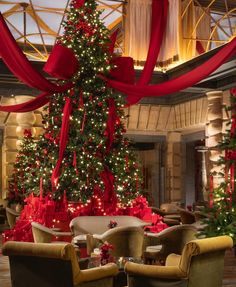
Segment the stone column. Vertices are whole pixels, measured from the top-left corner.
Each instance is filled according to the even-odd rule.
[[[179,132],[169,132],[167,135],[167,164],[166,193],[165,200],[168,201],[181,202],[182,183],[181,178],[182,180],[182,173],[181,154],[182,150],[181,149],[181,133]]]
[[[200,176],[201,176],[200,180],[201,184],[199,191],[200,191],[198,195],[198,201],[208,201],[208,190],[207,177],[206,160],[206,154],[208,150],[208,148],[204,146],[197,146],[196,149],[201,155],[201,171]]]
[[[206,93],[208,102],[207,122],[206,129],[206,145],[209,150],[209,173],[218,173],[215,175],[213,175],[214,188],[218,186],[223,179],[218,174],[223,167],[218,165],[218,161],[222,154],[220,150],[216,147],[219,142],[221,142],[222,138],[223,116],[223,112],[222,108],[223,102],[223,91],[214,91]]]

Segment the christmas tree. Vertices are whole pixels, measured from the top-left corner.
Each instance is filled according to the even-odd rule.
[[[16,160],[13,167],[12,177],[9,181],[9,187],[7,197],[8,205],[17,203],[22,204],[24,200],[27,195],[27,191],[33,188],[32,183],[30,179],[36,175],[34,171],[37,165],[37,162],[35,162],[34,153],[36,149],[37,143],[33,137],[30,129],[24,129],[24,135],[19,147],[19,152],[17,153]]]
[[[232,237],[235,243],[236,241],[236,204],[235,181],[235,174],[236,152],[236,101],[235,96],[236,94],[233,88],[231,99],[231,106],[226,109],[231,110],[232,116],[232,120],[228,124],[231,128],[226,130],[226,132],[223,136],[223,140],[218,145],[218,149],[224,152],[224,157],[222,156],[218,162],[219,165],[224,166],[224,170],[221,171],[217,176],[222,179],[218,187],[214,189],[210,192],[209,202],[208,206],[204,208],[203,212],[205,213],[206,217],[203,221],[205,224],[204,230],[198,235],[203,236],[210,237],[222,235],[228,235]]]
[[[111,63],[113,56],[110,52],[110,37],[109,32],[100,19],[101,12],[96,9],[97,5],[95,0],[72,0],[64,24],[64,35],[58,40],[59,44],[71,49],[78,60],[78,69],[72,78],[73,88],[64,93],[52,95],[43,120],[45,132],[38,141],[36,150],[33,158],[37,164],[34,170],[35,176],[30,178],[27,192],[37,194],[41,193],[39,182],[42,182],[41,188],[45,194],[52,193],[53,199],[60,199],[65,193],[68,200],[78,202],[91,208],[91,213],[102,214],[115,213],[117,209],[130,204],[141,192],[142,178],[133,152],[129,151],[129,141],[123,137],[125,130],[123,122],[124,118],[124,97],[114,92],[111,88],[107,87],[101,75],[109,76],[110,72],[113,67]],[[62,134],[65,130],[69,133],[63,136],[66,140],[66,149],[60,155],[60,149]],[[67,115],[69,119],[66,128],[64,119]]]

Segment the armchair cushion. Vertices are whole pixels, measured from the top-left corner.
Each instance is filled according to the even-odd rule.
[[[127,262],[125,266],[125,271],[131,275],[136,274],[134,275],[140,276],[156,278],[177,279],[186,277],[186,273],[185,273],[177,266],[161,266],[149,265],[139,264],[131,262]]]

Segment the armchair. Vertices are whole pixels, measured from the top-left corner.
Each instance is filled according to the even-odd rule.
[[[165,287],[169,286],[182,287],[222,287],[222,281],[224,262],[224,254],[226,249],[233,247],[233,242],[230,236],[220,236],[218,237],[207,238],[203,239],[193,240],[185,245],[182,255],[170,254],[167,258],[165,266],[159,266],[139,264],[128,262],[125,266],[125,270],[128,275],[128,287]]]
[[[158,233],[148,233],[145,238],[145,246],[146,251],[144,252],[144,256],[147,261],[150,260],[159,261],[163,263],[168,255],[172,253],[181,254],[184,247],[186,243],[196,238],[197,229],[194,226],[187,224],[172,226]]]
[[[18,212],[11,208],[7,207],[6,208],[6,213],[7,221],[11,229],[14,227],[17,219],[20,215],[20,212]]]
[[[24,242],[13,242],[9,241],[3,245],[2,251],[3,255],[9,256],[12,287],[24,287],[28,286],[41,287],[90,287],[94,286],[101,287],[112,287],[113,281],[113,277],[117,274],[118,270],[117,265],[110,263],[104,266],[85,270],[80,270],[74,247],[70,243],[60,244],[45,244],[37,243],[39,244]]]
[[[36,243],[51,243],[53,239],[53,237],[63,237],[63,238],[72,236],[71,232],[59,232],[45,226],[39,223],[35,222],[31,222],[32,227],[32,231],[35,244]],[[70,240],[71,242],[71,237]]]
[[[112,256],[121,257],[133,257],[138,258],[142,256],[143,247],[144,231],[142,227],[132,226],[127,227],[117,227],[110,229],[101,235],[95,235],[97,234],[92,235],[88,234],[87,237],[87,253],[90,255],[94,248],[98,247],[106,241],[114,246],[114,250],[110,251]]]

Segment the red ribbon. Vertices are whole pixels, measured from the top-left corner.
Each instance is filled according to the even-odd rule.
[[[43,69],[46,72],[56,78],[66,80],[71,78],[75,73],[78,69],[78,62],[72,50],[58,43],[56,44],[55,44],[51,53]]]
[[[113,210],[115,207],[117,202],[117,198],[115,193],[114,190],[114,185],[115,179],[113,175],[109,170],[108,168],[104,168],[104,171],[100,173],[100,176],[105,186],[103,200],[104,198],[104,208],[107,210]]]
[[[66,146],[68,138],[69,126],[69,121],[72,108],[71,99],[72,98],[66,98],[66,102],[63,111],[63,116],[61,129],[60,133],[59,150],[59,157],[55,167],[52,173],[51,179],[51,183],[54,191],[58,182],[58,179],[60,175],[60,167],[63,159],[64,153]]]

